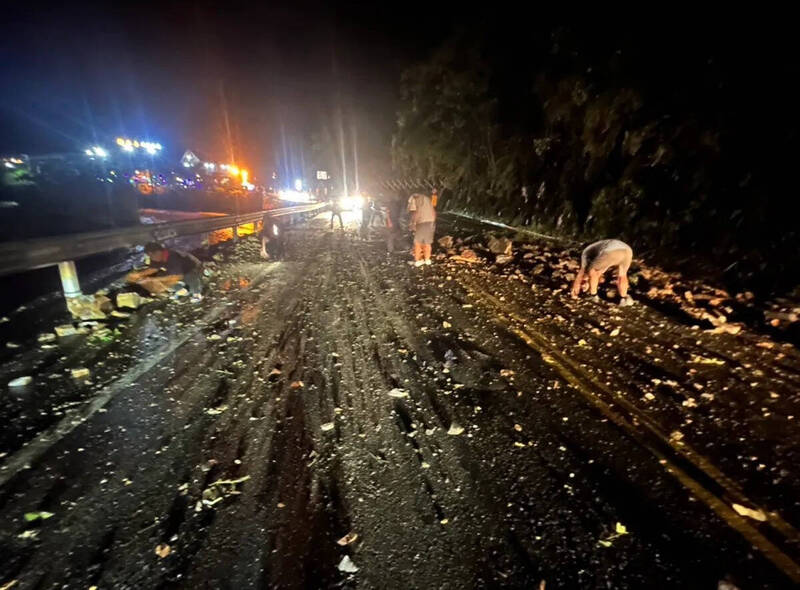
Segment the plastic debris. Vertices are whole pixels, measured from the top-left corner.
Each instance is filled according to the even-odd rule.
[[[23,387],[29,385],[33,382],[33,378],[29,376],[23,376],[12,380],[8,384],[8,386],[13,388],[16,387]]]
[[[405,390],[397,388],[393,388],[395,389],[390,390],[388,394],[390,397],[397,398],[407,398],[409,393]]]
[[[77,368],[71,370],[71,376],[75,379],[82,379],[90,376],[90,370],[87,368]]]

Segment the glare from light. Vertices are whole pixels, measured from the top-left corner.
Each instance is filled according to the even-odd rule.
[[[13,169],[15,167],[13,163],[9,161],[5,161],[7,162],[4,162],[5,167]]]
[[[130,152],[132,152],[134,149],[132,145],[130,144],[124,144],[122,147],[123,151]]]
[[[273,225],[273,234],[276,236],[280,235],[279,234],[279,230],[277,225]]]
[[[311,197],[309,193],[287,189],[283,189],[278,191],[278,197],[282,200],[294,202],[311,202]]]
[[[98,146],[94,146],[92,149],[93,153],[97,156],[101,158],[105,158],[108,156],[108,152],[103,148]]]
[[[248,184],[248,180],[249,174],[247,170],[241,170],[240,174],[241,174],[242,185],[245,186]]]
[[[295,190],[298,191],[302,191],[303,184],[301,179],[295,179],[294,184]]]
[[[119,137],[117,138],[116,139],[116,144],[120,146],[124,146],[125,145],[125,141],[123,138]]]
[[[342,210],[347,211],[351,210],[354,211],[359,211],[363,209],[365,204],[365,200],[363,196],[357,194],[351,195],[344,196],[339,199],[339,204]]]
[[[86,155],[92,157],[94,154],[94,152],[90,149],[86,149],[85,152]]]
[[[154,146],[150,145],[149,145],[145,147],[146,152],[150,155],[152,155],[156,154],[156,150],[157,151]]]
[[[240,172],[238,167],[234,165],[229,165],[228,169],[231,174],[235,176],[239,175],[239,171]]]

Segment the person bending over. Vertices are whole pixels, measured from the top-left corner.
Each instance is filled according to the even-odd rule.
[[[588,273],[589,293],[593,296],[597,297],[597,291],[600,278],[607,270],[613,267],[617,267],[617,284],[620,296],[620,305],[630,305],[634,302],[628,295],[628,282],[627,273],[632,261],[632,248],[622,241],[615,239],[606,239],[591,244],[584,249],[581,256],[581,265],[572,287],[571,294],[573,298],[577,298],[580,292],[585,277]]]

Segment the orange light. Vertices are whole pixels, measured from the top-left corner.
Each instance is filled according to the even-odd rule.
[[[229,168],[230,173],[235,176],[240,174],[238,173],[240,172],[238,167],[234,165],[230,165]]]
[[[247,184],[248,180],[249,174],[247,170],[241,170],[241,180],[243,185]]]
[[[119,137],[116,140],[117,145],[122,146],[126,143],[125,142],[123,138]]]

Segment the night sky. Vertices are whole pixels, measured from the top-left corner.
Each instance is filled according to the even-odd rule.
[[[423,55],[450,31],[441,19],[419,19],[415,12],[383,11],[378,5],[340,7],[333,9],[324,3],[302,2],[241,7],[228,3],[192,2],[142,3],[118,3],[16,6],[5,10],[0,49],[5,61],[0,72],[0,153],[41,153],[82,150],[91,143],[109,144],[118,135],[161,141],[175,158],[187,147],[207,158],[244,164],[262,176],[280,165],[280,154],[289,154],[294,161],[306,157],[311,136],[331,125],[338,106],[345,128],[355,127],[362,170],[386,171],[400,70]],[[227,106],[230,134],[224,116]]]
[[[309,155],[314,136],[335,134],[338,109],[348,138],[356,128],[361,173],[365,178],[390,176],[389,142],[394,127],[400,72],[457,32],[482,41],[494,60],[503,124],[524,127],[535,108],[526,100],[514,101],[521,87],[531,87],[539,70],[555,65],[550,58],[554,34],[564,22],[544,16],[541,9],[513,14],[490,5],[470,14],[465,6],[373,3],[350,4],[300,1],[277,3],[175,2],[19,4],[3,8],[4,33],[0,38],[0,154],[80,151],[92,143],[109,144],[118,134],[162,142],[175,161],[186,148],[206,159],[244,164],[262,178],[288,162],[297,169]],[[768,127],[780,130],[794,100],[788,77],[797,74],[792,37],[778,19],[763,23],[751,15],[741,15],[737,22],[676,13],[630,25],[627,18],[581,14],[581,25],[573,15],[565,37],[579,38],[588,68],[596,55],[613,55],[616,47],[624,48],[625,74],[611,84],[635,83],[657,97],[670,96],[673,104],[688,104],[713,118],[721,102],[739,101],[738,112],[752,110],[752,117],[734,122],[758,134]]]

